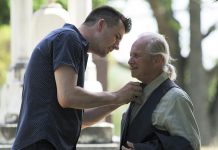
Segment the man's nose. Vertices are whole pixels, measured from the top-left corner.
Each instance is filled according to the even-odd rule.
[[[119,50],[119,45],[120,41],[116,41],[114,45],[114,49],[117,50]]]
[[[128,63],[130,66],[133,62],[133,58],[131,56],[128,61]]]

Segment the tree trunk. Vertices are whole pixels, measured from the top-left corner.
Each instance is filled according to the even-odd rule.
[[[149,3],[153,11],[153,14],[157,21],[158,25],[158,29],[161,34],[165,35],[170,47],[170,50],[172,57],[176,59],[176,61],[172,63],[176,66],[178,76],[176,82],[182,87],[184,87],[184,81],[185,77],[184,77],[186,62],[185,58],[182,57],[180,53],[181,50],[179,42],[179,33],[180,25],[178,21],[173,17],[173,14],[171,6],[171,0],[148,0]]]
[[[218,106],[218,78],[216,76],[216,85],[215,89],[216,87],[214,98],[213,96],[213,100],[210,106],[210,115],[212,129],[216,132],[212,132],[212,136],[213,136],[215,140],[218,139],[218,108],[217,110]]]
[[[176,64],[178,79],[178,83],[184,88],[188,87],[187,91],[191,98],[193,102],[195,110],[194,111],[199,127],[202,139],[202,144],[204,145],[208,144],[211,139],[211,135],[210,131],[211,127],[209,122],[208,111],[208,87],[207,76],[206,72],[203,67],[202,58],[202,46],[201,48],[202,37],[200,19],[200,13],[201,9],[200,4],[200,0],[190,0],[189,10],[190,16],[190,54],[188,58],[184,58],[181,56],[179,42],[179,31],[180,25],[173,16],[173,12],[171,7],[172,3],[171,0],[148,0],[153,11],[154,16],[157,20],[159,32],[166,36],[169,43],[172,56],[177,59]]]
[[[201,27],[201,21],[200,17],[201,7],[201,1],[199,0],[191,0],[189,1],[190,23],[190,49],[191,49],[189,57],[189,63],[190,81],[189,83],[190,95],[196,109],[195,110],[195,115],[199,126],[202,139],[202,145],[203,145],[209,144],[210,138],[211,140],[210,127],[208,113],[208,84],[206,78],[206,72],[203,67],[202,58],[202,49],[201,44],[202,40]]]

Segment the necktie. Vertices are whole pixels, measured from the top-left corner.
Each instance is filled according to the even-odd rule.
[[[136,114],[140,108],[142,104],[136,104],[135,102],[131,102],[130,105],[129,119],[128,122],[131,123]],[[142,88],[143,90],[145,88],[145,84],[144,83],[140,83],[140,85]],[[142,97],[136,97],[139,98],[144,98]]]

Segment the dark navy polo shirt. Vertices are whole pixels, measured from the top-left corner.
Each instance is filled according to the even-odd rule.
[[[12,149],[21,149],[41,139],[45,139],[52,143],[57,150],[75,150],[81,128],[82,121],[83,109],[63,108],[59,105],[57,98],[57,93],[54,72],[60,65],[66,65],[72,67],[78,74],[77,86],[83,87],[84,83],[84,73],[86,68],[88,56],[87,52],[88,48],[88,43],[81,35],[76,27],[70,24],[66,24],[61,28],[53,31],[37,45],[32,54],[25,73],[21,108],[17,130],[16,138]]]

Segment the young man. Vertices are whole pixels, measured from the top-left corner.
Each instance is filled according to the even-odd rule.
[[[114,49],[119,49],[119,44],[124,34],[130,31],[131,27],[131,20],[125,17],[120,13],[114,9],[108,6],[103,6],[92,11],[88,16],[85,21],[78,29],[74,26],[66,23],[63,27],[52,32],[41,41],[35,48],[31,57],[25,74],[22,99],[22,103],[17,130],[16,138],[12,148],[14,150],[22,149],[29,150],[55,149],[62,150],[75,150],[81,128],[91,125],[104,117],[121,105],[130,102],[137,96],[142,95],[142,90],[137,82],[130,82],[118,91],[114,92],[103,92],[95,93],[89,92],[83,89],[84,79],[84,74],[88,57],[88,52],[96,54],[100,56],[105,56]]]
[[[129,63],[132,76],[136,78],[142,82],[142,86],[144,86],[143,95],[139,99],[143,100],[143,105],[138,105],[132,101],[127,112],[123,115],[121,131],[121,144],[120,149],[125,150],[192,150],[190,149],[200,150],[200,136],[199,131],[193,112],[193,105],[189,97],[185,91],[180,88],[172,81],[176,79],[176,73],[174,68],[170,63],[171,58],[168,44],[162,35],[153,33],[146,33],[139,37],[133,44],[131,49]]]

